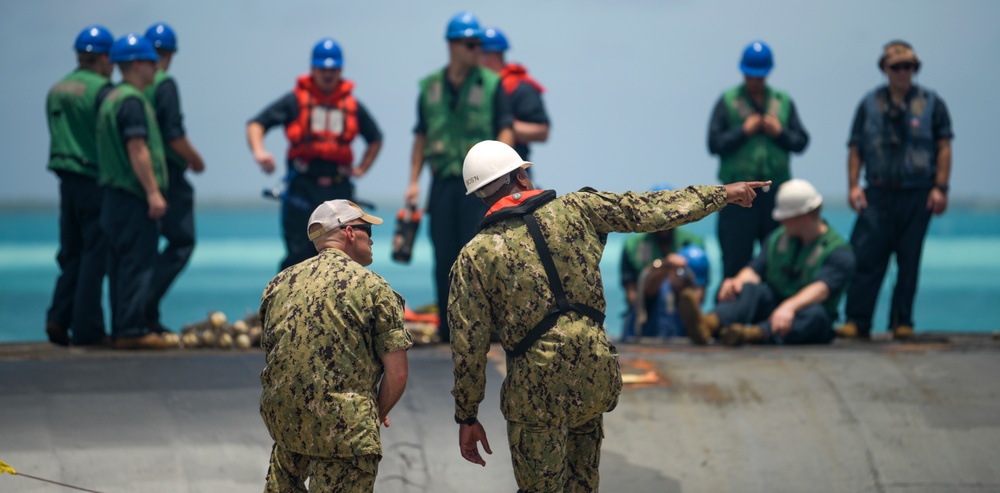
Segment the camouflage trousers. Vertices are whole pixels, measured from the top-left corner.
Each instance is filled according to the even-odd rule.
[[[599,416],[576,426],[566,424],[559,426],[542,425],[518,422],[508,422],[507,427],[515,478],[521,492],[529,493],[554,492],[598,492],[600,453],[603,436],[603,416]]]
[[[345,493],[364,492],[369,493],[373,491],[380,457],[374,455],[360,456],[352,458],[331,458],[307,456],[289,451],[275,443],[272,450],[264,493],[308,492],[313,493]],[[309,480],[308,491],[305,484]]]

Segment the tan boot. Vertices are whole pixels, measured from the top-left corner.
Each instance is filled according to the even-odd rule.
[[[169,340],[161,335],[154,332],[141,336],[131,337],[124,337],[116,338],[113,343],[113,348],[116,349],[141,350],[141,349],[158,350],[176,348],[177,344],[171,340]]]
[[[687,288],[680,291],[678,307],[683,322],[689,338],[692,343],[702,345],[707,344],[719,330],[720,323],[716,313],[702,314],[693,289]]]
[[[913,339],[914,335],[914,330],[912,326],[908,325],[900,325],[892,329],[893,340],[908,340]]]
[[[859,334],[859,330],[857,326],[854,322],[848,321],[833,330],[838,338],[851,339],[857,338]]]
[[[763,343],[766,339],[764,332],[759,326],[755,325],[731,324],[721,329],[720,338],[722,343],[729,346],[739,346],[743,344],[758,343]]]

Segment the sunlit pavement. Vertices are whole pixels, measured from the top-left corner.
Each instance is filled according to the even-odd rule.
[[[774,491],[975,492],[1000,490],[1000,371],[1000,343],[987,336],[950,335],[946,337],[926,336],[907,344],[879,341],[804,348],[690,346],[679,342],[618,345],[627,386],[615,411],[607,415],[602,461],[602,490],[630,492]],[[59,348],[45,344],[0,344],[0,458],[23,473],[102,492],[211,492],[262,491],[271,442],[257,412],[262,351],[181,350],[161,353]],[[411,374],[405,396],[390,416],[392,427],[382,431],[384,450],[376,492],[507,492],[515,490],[498,396],[503,367],[503,352],[493,348],[487,396],[480,413],[494,452],[484,468],[467,463],[459,455],[450,393],[452,379],[450,355],[446,346],[424,346],[410,350]],[[19,476],[1,475],[0,492],[65,491],[56,486]]]

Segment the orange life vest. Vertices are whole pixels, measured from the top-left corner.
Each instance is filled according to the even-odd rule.
[[[288,158],[292,160],[299,159],[303,160],[320,159],[334,162],[343,165],[351,165],[353,161],[351,143],[359,131],[358,115],[358,103],[351,93],[354,86],[353,81],[341,80],[336,90],[326,95],[318,90],[309,74],[299,77],[293,92],[298,102],[299,108],[299,116],[285,127],[286,135],[289,141]]]
[[[528,75],[525,67],[519,64],[513,63],[508,63],[499,73],[502,83],[503,88],[508,95],[512,94],[517,87],[522,82],[526,82],[535,88],[540,94],[544,92],[544,87],[530,76]]]

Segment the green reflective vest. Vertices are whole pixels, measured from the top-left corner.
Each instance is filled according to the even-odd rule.
[[[462,170],[465,154],[478,142],[497,138],[494,127],[494,96],[500,82],[499,76],[486,68],[478,67],[470,71],[456,95],[447,86],[446,69],[438,71],[420,81],[420,101],[426,128],[424,154],[435,177],[462,177]]]
[[[162,139],[152,106],[140,91],[130,84],[122,83],[109,93],[101,105],[98,113],[97,130],[97,145],[99,168],[98,185],[122,189],[145,199],[146,193],[134,172],[129,158],[126,143],[121,134],[117,118],[118,112],[123,102],[132,97],[139,98],[145,107],[147,129],[146,144],[149,151],[154,176],[161,191],[167,189],[167,171]]]
[[[735,151],[721,156],[718,176],[722,183],[731,183],[740,181],[771,180],[775,189],[790,178],[790,153],[776,144],[772,138],[761,132],[750,137]],[[756,111],[742,84],[725,92],[722,98],[727,109],[729,123],[731,127],[740,127],[746,118]],[[765,86],[765,109],[767,114],[777,117],[783,127],[787,126],[790,107],[790,97],[785,93]]]
[[[786,299],[794,295],[803,288],[816,280],[817,275],[831,253],[840,248],[850,248],[849,244],[828,224],[827,231],[810,245],[802,245],[801,241],[788,235],[785,226],[779,227],[773,234],[768,245],[768,261],[764,277],[767,283],[779,298]],[[832,317],[836,319],[837,306],[844,291],[842,287],[838,292],[831,292],[828,298],[823,302],[823,306]]]
[[[658,258],[662,258],[666,255],[660,248],[654,233],[644,233],[630,236],[626,241],[624,247],[624,255],[633,271],[638,272]],[[676,253],[690,244],[704,249],[704,239],[699,235],[687,231],[681,228],[674,228],[673,233],[673,245],[670,253]]]
[[[94,178],[98,175],[98,163],[96,143],[97,96],[102,87],[109,83],[109,79],[98,73],[85,69],[77,69],[51,88],[47,96],[46,110],[50,136],[50,154],[47,168],[54,171],[66,171],[80,174]]]
[[[171,77],[164,71],[158,69],[155,75],[154,82],[145,88],[143,92],[145,96],[155,110],[156,106],[156,92],[161,84]],[[168,165],[176,166],[186,170],[187,166],[187,161],[167,145],[163,148]]]

